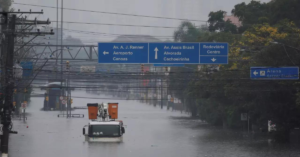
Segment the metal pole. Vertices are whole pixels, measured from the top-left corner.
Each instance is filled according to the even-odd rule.
[[[158,98],[157,89],[157,79],[156,70],[156,66],[155,69],[155,92],[156,98],[155,96],[154,106],[158,105],[157,104],[157,96]]]
[[[168,76],[166,74],[166,92],[167,98],[167,102],[166,106],[167,104],[167,109],[169,109],[169,99],[168,95],[169,97],[168,88]]]
[[[58,20],[59,16],[59,8],[58,10],[59,4],[59,0],[57,0],[57,15],[56,20],[57,18],[56,22],[57,20],[56,25],[56,45],[58,45],[59,36],[58,33],[58,27],[59,23],[58,22],[59,18]],[[56,67],[56,80],[57,78],[57,68],[58,70],[57,64],[58,60],[58,56],[57,53],[58,55],[57,51],[55,54],[56,58],[55,69]],[[56,46],[56,51],[58,48],[58,46]]]
[[[161,110],[163,107],[163,95],[162,82],[162,77],[160,81],[161,83]]]
[[[71,101],[71,92],[70,85],[71,87],[70,82],[69,76],[70,74],[70,70],[69,73],[68,78],[68,82],[69,90],[68,88],[69,92],[69,100]],[[71,102],[68,102],[70,103],[69,107],[70,105],[70,118],[72,114],[71,113]]]
[[[63,0],[61,0],[61,87],[63,87]],[[65,95],[64,92],[64,88],[61,88],[61,93],[62,91],[61,95],[63,96]],[[61,104],[61,108],[62,110],[62,106]]]
[[[248,134],[249,132],[249,111],[247,115],[248,125]]]
[[[69,65],[67,65],[68,67],[66,68],[68,68],[67,72],[68,72],[67,76],[68,74],[67,79],[67,118],[70,117],[70,95],[69,91],[70,93],[69,88],[69,73],[70,73],[69,69]]]

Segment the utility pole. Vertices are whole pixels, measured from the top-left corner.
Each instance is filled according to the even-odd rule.
[[[11,115],[13,104],[12,106],[13,93],[14,85],[13,78],[14,50],[14,35],[15,31],[16,15],[12,15],[12,17],[10,21],[8,21],[8,15],[4,14],[5,21],[4,25],[8,24],[9,22],[9,31],[5,33],[7,33],[7,44],[6,58],[5,69],[5,85],[4,83],[5,89],[5,100],[1,117],[3,126],[2,131],[3,129],[3,134],[1,138],[1,146],[2,156],[8,156],[8,152],[9,132],[10,132],[9,127],[11,124]]]
[[[13,102],[13,97],[15,85],[14,73],[20,71],[15,70],[14,65],[15,61],[14,59],[17,55],[18,51],[23,49],[23,47],[27,44],[33,40],[31,40],[25,44],[21,41],[22,45],[19,46],[14,44],[18,41],[16,37],[20,35],[42,35],[43,33],[38,30],[38,32],[23,32],[24,29],[21,26],[20,29],[16,30],[16,25],[33,25],[40,24],[40,21],[29,21],[31,20],[20,21],[20,18],[17,18],[16,14],[41,14],[44,12],[23,12],[17,11],[19,12],[0,12],[2,19],[1,23],[2,27],[1,32],[2,36],[1,47],[1,62],[2,70],[1,85],[2,93],[3,91],[1,102],[0,101],[1,107],[1,117],[2,131],[3,133],[1,137],[1,152],[2,157],[8,157],[9,134],[12,133],[16,134],[18,132],[11,131],[12,127],[11,114],[14,109]],[[22,55],[19,52],[18,58],[15,60],[20,61]],[[50,22],[41,22],[46,24]],[[16,51],[15,46],[18,47]],[[13,14],[10,16],[8,15]]]
[[[58,10],[59,4],[59,0],[57,0],[57,13],[56,22],[57,20],[56,25],[56,45],[58,45],[59,36],[58,35],[58,28],[59,22],[58,24],[59,12],[59,8]],[[57,78],[58,63],[57,65],[58,58],[58,54],[57,56],[58,52],[54,53],[57,55],[55,55],[56,57],[56,61],[55,65],[56,71],[56,80]],[[56,46],[56,51],[58,48],[58,46]]]

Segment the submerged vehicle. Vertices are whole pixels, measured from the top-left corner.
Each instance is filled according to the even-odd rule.
[[[100,104],[96,103],[91,103],[86,105],[88,106],[89,118],[90,122],[83,128],[83,135],[85,136],[85,140],[89,142],[122,142],[123,140],[123,134],[125,133],[125,129],[123,125],[123,121],[119,120],[117,120],[118,116],[118,103],[104,103]],[[88,129],[87,134],[85,130],[87,127]]]

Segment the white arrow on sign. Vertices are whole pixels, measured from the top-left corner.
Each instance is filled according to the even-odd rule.
[[[108,55],[110,53],[105,51],[103,53],[104,55]]]
[[[255,76],[258,75],[258,72],[255,70],[253,73]]]
[[[211,59],[214,63],[217,59],[214,58]]]
[[[159,51],[157,47],[153,50],[155,51],[155,59],[157,59],[158,58],[157,53]]]

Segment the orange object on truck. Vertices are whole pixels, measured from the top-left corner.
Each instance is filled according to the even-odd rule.
[[[118,119],[118,103],[108,103],[108,110],[110,118],[111,119]]]
[[[89,119],[92,120],[93,120],[97,119],[98,107],[98,103],[89,103],[88,105],[87,103],[88,109]]]

